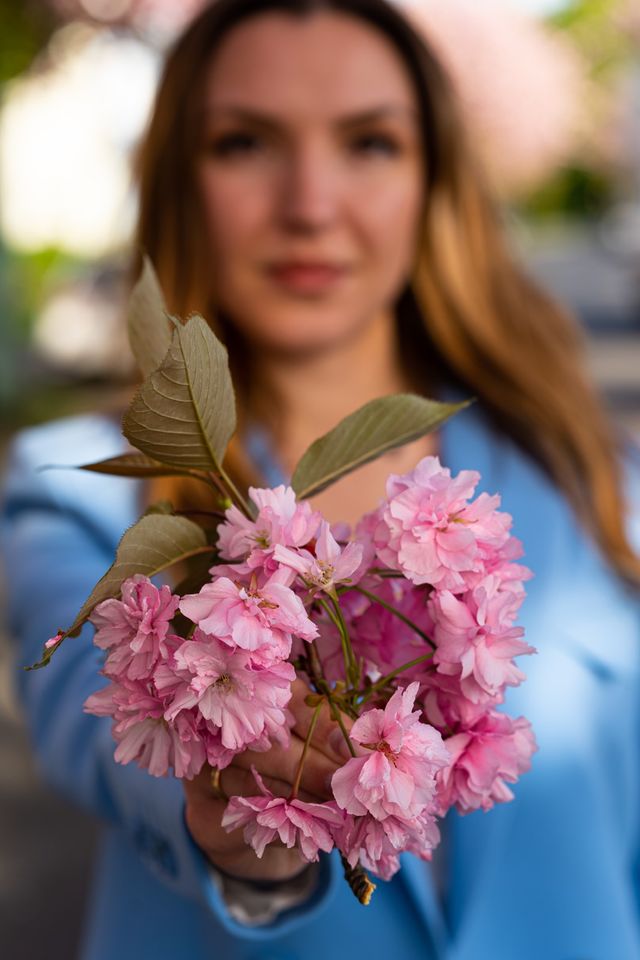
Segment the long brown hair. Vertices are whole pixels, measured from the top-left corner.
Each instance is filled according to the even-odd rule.
[[[425,208],[423,230],[412,279],[395,304],[398,332],[409,372],[415,384],[454,383],[476,396],[491,419],[546,470],[562,490],[615,569],[628,580],[640,583],[640,561],[626,540],[620,454],[613,429],[583,367],[581,338],[576,323],[529,278],[507,249],[499,214],[469,147],[449,79],[425,41],[387,0],[218,0],[203,10],[174,46],[167,59],[152,118],[138,158],[140,201],[137,250],[147,252],[155,265],[170,310],[181,316],[200,311],[217,328],[226,325],[212,302],[202,213],[196,190],[194,164],[199,145],[199,124],[204,74],[217,47],[232,27],[247,18],[274,11],[305,17],[317,11],[333,11],[356,17],[384,34],[401,55],[412,78],[419,104],[425,156]],[[246,477],[250,470],[237,445],[232,452],[232,468]],[[234,365],[233,330],[223,329]]]

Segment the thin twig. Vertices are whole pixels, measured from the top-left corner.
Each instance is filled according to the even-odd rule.
[[[409,627],[435,650],[436,646],[429,636],[422,631],[417,625],[399,610],[369,591],[364,588],[359,586],[351,588],[367,597],[370,601],[379,605],[386,609]]]
[[[231,493],[231,499],[235,499],[238,505],[249,519],[255,519],[255,510],[252,509],[249,503],[237,488],[230,477],[221,466],[220,469],[220,475],[223,482],[226,487],[227,493]]]
[[[361,702],[364,703],[370,699],[371,695],[383,689],[396,676],[416,665],[432,658],[434,653],[430,652],[404,664],[391,672],[377,681],[364,691]]]
[[[323,705],[323,700],[315,708],[305,740],[303,749],[289,799],[294,799],[297,797],[304,765],[314,730],[321,710]]]
[[[330,694],[326,694],[329,705],[333,718],[338,724],[342,732],[352,757],[356,757],[356,752],[348,732],[345,727],[338,708]]]

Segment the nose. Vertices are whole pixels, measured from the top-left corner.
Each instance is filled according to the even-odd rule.
[[[297,232],[312,233],[321,231],[332,225],[339,211],[341,183],[336,163],[321,143],[300,145],[291,151],[283,176],[280,204],[280,213],[283,225],[288,230]]]

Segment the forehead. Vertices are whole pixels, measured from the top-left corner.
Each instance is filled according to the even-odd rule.
[[[275,12],[254,17],[237,25],[225,38],[213,57],[206,76],[205,103],[210,108],[231,104],[251,105],[254,109],[279,110],[286,115],[306,117],[310,109],[328,116],[363,110],[385,104],[416,110],[416,99],[409,72],[397,50],[383,34],[363,21],[345,14],[324,11],[301,17]]]

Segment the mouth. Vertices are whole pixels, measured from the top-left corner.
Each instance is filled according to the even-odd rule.
[[[270,278],[280,287],[292,293],[317,295],[329,292],[338,287],[348,274],[351,268],[345,264],[322,261],[310,261],[293,260],[279,262],[268,265],[267,272]]]

